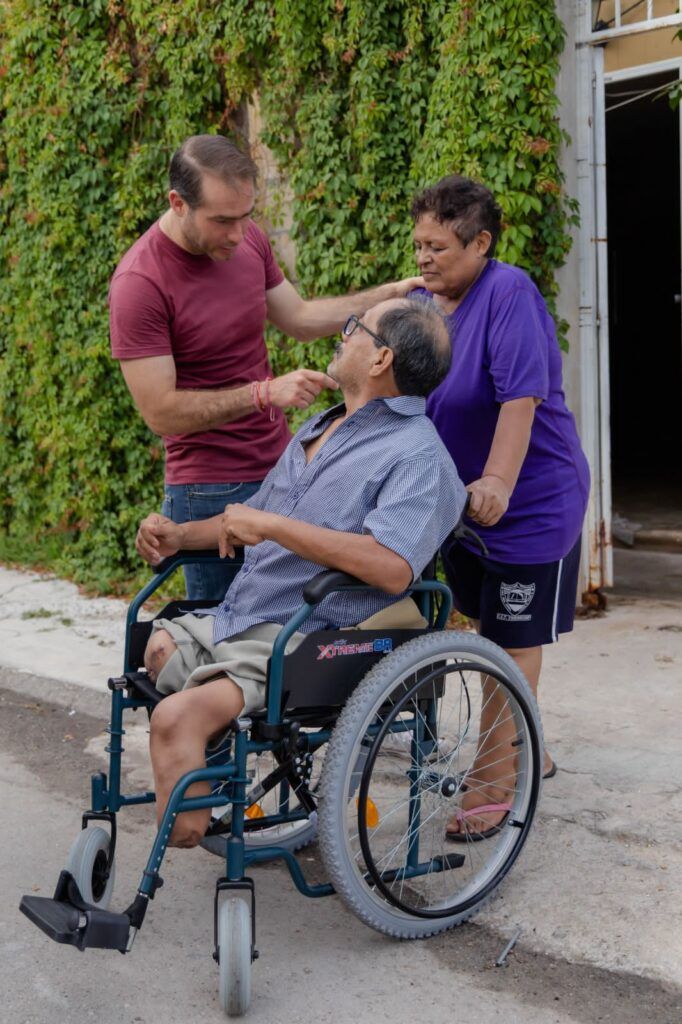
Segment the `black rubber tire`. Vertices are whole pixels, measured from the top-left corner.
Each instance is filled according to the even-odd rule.
[[[233,896],[220,901],[218,908],[219,999],[222,1011],[230,1017],[241,1016],[248,1010],[251,997],[251,972],[252,968],[251,953],[251,915],[250,906],[241,898]]]
[[[72,844],[65,867],[72,875],[84,900],[102,910],[108,909],[112,898],[115,879],[115,862],[111,866],[108,879],[105,881],[102,876],[102,872],[106,865],[110,846],[110,837],[106,830],[98,826],[92,826],[81,831]]]
[[[542,767],[542,735],[537,707],[528,684],[512,659],[500,647],[472,633],[447,631],[425,635],[410,641],[375,665],[355,691],[340,716],[329,743],[320,786],[319,823],[320,850],[332,884],[347,906],[368,925],[388,935],[403,938],[423,938],[459,925],[476,913],[490,898],[518,856],[530,830],[540,790]],[[500,681],[524,740],[518,754],[524,766],[513,791],[519,827],[508,829],[497,845],[490,840],[476,843],[476,857],[483,863],[491,857],[490,879],[482,869],[480,893],[476,892],[476,875],[461,909],[438,916],[416,916],[386,899],[368,877],[366,864],[360,858],[356,833],[358,818],[352,798],[358,786],[353,777],[360,745],[366,748],[371,729],[386,718],[386,700],[400,688],[404,693],[418,668],[423,672],[430,666],[454,661],[468,664],[478,687],[479,672],[485,672]],[[445,831],[443,827],[434,841],[443,840],[443,855],[467,854],[467,847],[445,842]],[[447,670],[448,676],[462,676],[454,667]],[[371,770],[371,756],[362,773]],[[430,797],[441,799],[438,787]],[[463,782],[463,776],[457,781],[458,796]],[[383,706],[381,718],[376,715]]]

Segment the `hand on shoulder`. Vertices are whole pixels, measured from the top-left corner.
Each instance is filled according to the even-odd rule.
[[[398,298],[406,297],[408,294],[416,289],[425,288],[425,282],[423,277],[419,276],[414,276],[395,282],[395,297]]]

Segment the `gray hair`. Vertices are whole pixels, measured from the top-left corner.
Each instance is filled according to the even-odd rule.
[[[452,353],[448,330],[443,317],[430,302],[414,298],[384,312],[378,320],[377,332],[393,353],[393,372],[397,387],[402,395],[428,396],[445,378],[450,368]]]

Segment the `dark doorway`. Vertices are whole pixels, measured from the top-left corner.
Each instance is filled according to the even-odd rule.
[[[622,516],[651,529],[682,529],[682,361],[680,205],[680,144],[679,111],[672,107],[667,86],[679,80],[676,70],[608,84],[606,88],[606,127],[611,420],[611,436],[614,518]]]

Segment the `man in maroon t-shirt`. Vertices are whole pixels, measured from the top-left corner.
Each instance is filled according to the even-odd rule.
[[[174,154],[170,166],[169,210],[126,252],[114,274],[109,294],[112,353],[120,362],[125,381],[140,412],[150,429],[163,437],[166,451],[166,483],[163,513],[177,522],[209,518],[222,512],[226,504],[250,498],[291,439],[283,409],[307,407],[323,389],[337,386],[326,373],[303,369],[272,379],[264,338],[265,320],[299,340],[309,340],[336,332],[351,313],[360,314],[381,300],[402,296],[423,282],[417,277],[347,296],[304,301],[279,269],[266,235],[250,220],[254,210],[256,169],[250,158],[221,136],[200,135],[188,138]],[[222,600],[227,584],[223,567],[190,566],[185,570],[189,598]]]

